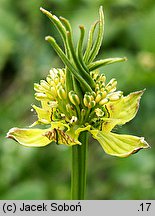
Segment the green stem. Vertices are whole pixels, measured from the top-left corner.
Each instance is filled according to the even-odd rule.
[[[86,182],[86,165],[87,157],[88,139],[88,134],[85,130],[83,133],[82,131],[79,137],[79,141],[83,144],[82,145],[78,145],[72,146],[72,165],[71,182],[71,199],[74,200],[84,200],[85,196]]]

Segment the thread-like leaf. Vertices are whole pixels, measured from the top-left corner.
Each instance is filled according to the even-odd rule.
[[[87,65],[88,62],[90,53],[92,46],[94,33],[98,23],[100,22],[98,21],[96,21],[91,27],[89,31],[88,42],[87,43],[86,50],[84,56],[84,60]]]
[[[89,91],[91,92],[92,90],[88,83],[85,80],[77,71],[67,58],[65,54],[61,49],[57,43],[56,42],[54,38],[50,36],[48,36],[44,39],[46,40],[50,43],[59,56],[63,62],[68,68],[71,73],[78,79],[81,84],[82,87],[85,88],[85,91]]]
[[[121,58],[109,58],[93,62],[88,65],[89,70],[92,71],[103,66],[104,66],[115,63],[120,62],[128,61],[127,60],[127,58],[125,57]]]
[[[102,6],[101,6],[99,10],[99,14],[100,18],[99,19],[99,26],[98,35],[95,43],[94,44],[89,56],[89,62],[92,62],[95,58],[98,53],[102,43],[103,38],[104,26],[104,16]]]

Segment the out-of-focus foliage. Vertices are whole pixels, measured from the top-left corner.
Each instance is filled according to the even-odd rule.
[[[31,105],[35,103],[34,97],[33,84],[46,76],[50,67],[62,67],[63,65],[55,53],[48,44],[44,41],[44,37],[49,34],[56,37],[58,41],[61,41],[56,30],[50,22],[39,10],[40,5],[58,16],[63,16],[67,18],[71,21],[74,31],[75,43],[79,34],[78,25],[83,24],[89,29],[90,25],[94,20],[98,14],[99,5],[103,5],[105,14],[105,34],[102,48],[100,51],[100,58],[111,57],[121,57],[125,56],[129,59],[127,63],[119,63],[105,67],[101,70],[109,79],[113,77],[117,79],[119,88],[126,93],[146,88],[146,91],[142,98],[141,105],[137,117],[123,128],[116,128],[117,132],[125,132],[140,136],[144,136],[152,148],[149,150],[142,151],[126,159],[120,159],[106,155],[101,148],[94,140],[90,140],[88,160],[88,174],[87,199],[155,199],[155,150],[154,146],[155,140],[155,99],[154,101],[155,90],[155,4],[154,0],[143,0],[139,1],[131,0],[50,0],[46,1],[36,0],[17,1],[11,0],[0,0],[0,199],[70,199],[70,185],[71,149],[53,144],[43,148],[26,148],[19,145],[12,141],[5,138],[6,133],[12,127],[16,126],[20,127],[31,124],[35,117],[30,111]]]

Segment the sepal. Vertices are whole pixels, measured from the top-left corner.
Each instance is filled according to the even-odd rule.
[[[90,131],[95,139],[97,139],[100,144],[106,153],[110,155],[121,157],[127,157],[137,152],[142,149],[145,149],[150,147],[146,141],[145,142],[144,137],[140,137],[129,135],[124,135],[116,134],[111,132],[107,133],[103,133],[105,132],[94,130],[96,131]]]

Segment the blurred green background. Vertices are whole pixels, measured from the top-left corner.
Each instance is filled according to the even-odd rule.
[[[115,57],[128,57],[128,62],[107,66],[101,69],[109,79],[115,77],[118,82],[118,88],[124,91],[125,95],[132,91],[140,90],[146,88],[146,91],[142,98],[140,108],[136,118],[126,125],[116,130],[123,133],[144,136],[152,148],[148,150],[143,150],[128,158],[122,159],[108,156],[103,151],[98,143],[91,139],[90,140],[88,160],[87,199],[155,199],[155,150],[154,146],[155,140],[155,4],[154,0],[143,0],[139,1],[131,0],[33,0],[20,1],[8,0],[0,0],[0,199],[70,199],[70,180],[71,158],[71,149],[62,146],[52,145],[42,148],[28,148],[21,146],[13,141],[5,138],[7,131],[14,126],[19,127],[24,127],[30,125],[36,118],[30,110],[32,104],[36,103],[34,96],[33,83],[45,78],[50,68],[63,66],[57,55],[52,49],[49,44],[44,41],[45,35],[51,35],[60,40],[58,33],[48,19],[39,10],[40,5],[58,16],[63,16],[69,19],[73,27],[75,40],[77,40],[79,33],[78,25],[83,24],[89,29],[91,23],[97,19],[99,6],[103,4],[105,16],[105,32],[103,45],[98,58]]]

